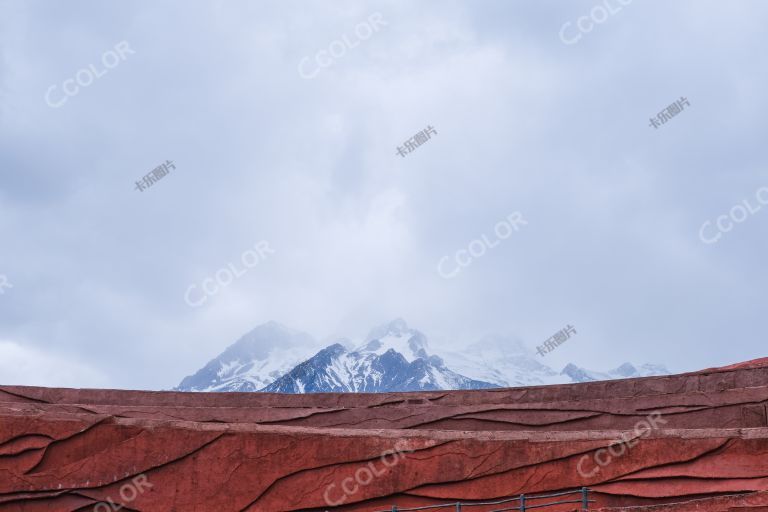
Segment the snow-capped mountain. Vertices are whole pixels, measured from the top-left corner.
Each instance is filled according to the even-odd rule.
[[[193,375],[184,378],[176,390],[183,391],[258,391],[292,393],[325,392],[376,392],[530,386],[535,385],[593,381],[670,374],[664,366],[648,364],[637,366],[627,363],[607,372],[591,371],[569,363],[560,373],[545,364],[518,339],[499,336],[487,336],[460,352],[446,352],[440,355],[431,352],[426,336],[399,318],[372,330],[362,342],[356,345],[345,339],[323,348],[309,335],[272,322],[260,326],[245,335]]]
[[[666,367],[656,364],[646,364],[636,367],[628,362],[608,372],[599,372],[581,368],[573,364],[568,364],[560,373],[542,363],[534,351],[529,349],[519,339],[500,336],[487,336],[461,352],[448,352],[444,356],[447,365],[454,370],[470,378],[490,382],[501,387],[511,387],[596,381],[670,374]]]
[[[500,336],[487,336],[460,352],[447,352],[444,356],[447,365],[456,371],[471,378],[492,383],[500,387],[510,387],[565,383],[572,381],[538,360],[534,352],[528,349],[519,339]]]
[[[183,379],[179,386],[173,389],[180,391],[257,391],[272,383],[276,379],[285,374],[313,354],[318,345],[312,337],[305,333],[289,329],[276,322],[269,322],[251,330],[196,373]]]
[[[669,371],[665,366],[658,364],[644,364],[637,367],[627,362],[615,369],[604,372],[597,372],[584,369],[572,364],[568,364],[560,374],[566,376],[573,382],[581,382],[607,380],[641,377],[660,375],[670,375]]]
[[[365,342],[353,351],[362,354],[369,354],[382,355],[391,349],[401,354],[410,362],[420,358],[427,358],[429,349],[426,336],[417,330],[409,328],[403,319],[399,318],[374,329],[368,334]]]
[[[403,320],[398,319],[371,332],[364,344],[356,349],[349,350],[339,343],[324,349],[262,390],[268,392],[298,393],[319,392],[371,392],[458,389],[478,389],[496,387],[494,384],[468,378],[449,369],[440,357],[428,353],[427,339],[421,332],[409,328]]]

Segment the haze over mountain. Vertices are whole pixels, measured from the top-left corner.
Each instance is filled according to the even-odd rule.
[[[508,387],[577,382],[669,374],[664,365],[644,364],[637,367],[628,362],[608,372],[591,371],[569,363],[561,373],[546,365],[519,339],[495,335],[486,336],[459,352],[448,352],[438,355],[431,350],[426,336],[399,318],[371,330],[364,340],[355,347],[349,339],[341,339],[323,348],[311,335],[271,322],[261,325],[246,334],[198,371],[182,380],[176,391],[255,391],[293,393],[328,392],[377,392]]]
[[[312,355],[318,344],[310,335],[290,329],[275,322],[269,322],[255,328],[244,335],[222,353],[194,374],[185,378],[176,389],[187,391],[258,391],[271,383],[277,378],[293,369],[298,363]]]
[[[403,320],[399,319],[371,331],[361,347],[349,351],[338,342],[323,350],[265,388],[267,392],[301,393],[310,392],[371,392],[458,389],[477,389],[495,387],[492,383],[470,379],[447,368],[440,357],[429,354],[426,337],[419,331],[409,328]]]

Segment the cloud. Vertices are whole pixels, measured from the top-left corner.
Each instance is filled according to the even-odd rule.
[[[754,216],[712,247],[698,240],[699,227],[766,184],[768,164],[763,147],[768,73],[762,63],[768,7],[746,2],[702,6],[690,0],[668,5],[633,2],[571,46],[560,42],[560,26],[589,12],[594,2],[336,2],[133,2],[119,6],[76,0],[56,7],[36,2],[0,2],[0,272],[14,282],[12,292],[0,296],[0,338],[27,341],[39,351],[61,354],[103,372],[110,387],[169,388],[258,324],[272,319],[317,336],[363,336],[371,326],[401,315],[431,338],[433,346],[467,347],[493,331],[515,335],[534,347],[568,323],[579,329],[579,341],[556,352],[551,365],[609,368],[626,361],[661,361],[674,370],[691,370],[761,356],[762,296],[768,277],[763,270],[766,212]],[[450,280],[440,278],[436,265],[518,210],[530,224]],[[277,251],[197,309],[183,299],[189,285],[203,281],[262,239]],[[123,40],[136,52],[57,109],[45,105],[45,91],[94,63]],[[352,33],[359,23],[378,11],[388,23],[308,81],[300,76],[297,64]],[[649,127],[649,117],[682,96],[688,97],[691,107],[657,130]],[[137,192],[134,183],[166,159],[177,167],[148,190]],[[404,159],[395,148],[430,124],[438,134]]]
[[[15,342],[0,339],[0,383],[8,385],[25,385],[81,388],[86,387],[103,387],[110,381],[102,372],[68,355],[58,355],[52,351],[25,346]]]

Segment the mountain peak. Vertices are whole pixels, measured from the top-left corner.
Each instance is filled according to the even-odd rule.
[[[379,339],[389,335],[396,336],[401,336],[411,331],[412,331],[405,320],[399,317],[387,323],[381,325],[371,330],[367,336],[366,341],[370,341],[374,339]]]
[[[575,382],[583,382],[600,380],[604,380],[605,377],[579,367],[572,363],[568,363],[564,368],[560,374],[567,376]]]
[[[401,317],[371,330],[364,344],[354,351],[363,354],[372,354],[381,355],[391,349],[403,355],[409,363],[420,358],[425,359],[429,357],[427,339],[420,331],[410,328]]]
[[[637,375],[638,371],[636,367],[629,362],[625,362],[620,366],[610,372],[621,376],[628,377]]]
[[[176,389],[182,391],[255,391],[265,386],[311,355],[312,348],[316,343],[310,335],[289,328],[275,321],[269,321],[256,327],[242,336],[219,355],[194,374],[185,377]]]
[[[638,367],[627,361],[615,369],[604,372],[591,371],[577,366],[573,364],[568,364],[563,370],[561,374],[569,376],[574,382],[596,381],[605,380],[633,378],[644,377],[656,375],[668,375],[671,373],[662,365],[644,364]]]
[[[267,391],[291,393],[322,392],[379,392],[438,389],[477,389],[498,386],[507,387],[616,379],[669,374],[664,365],[625,363],[613,370],[603,373],[568,364],[560,374],[542,362],[515,336],[488,335],[459,352],[430,353],[426,336],[408,325],[404,319],[397,318],[374,329],[357,349],[348,339],[330,338],[320,346],[310,335],[289,328],[275,321],[263,323],[245,334],[196,373],[185,378],[176,389],[182,391]]]
[[[662,375],[670,375],[671,373],[665,365],[661,364],[647,363],[643,364],[639,367],[639,372],[641,376]]]
[[[533,353],[520,339],[516,337],[498,334],[489,334],[484,336],[478,341],[468,347],[471,351],[484,354],[485,356],[493,359],[529,355]]]
[[[407,330],[394,335],[389,330],[383,340],[373,339],[362,349],[348,353],[341,344],[336,344],[324,349],[263,389],[267,392],[298,393],[323,392],[371,392],[414,391],[448,389],[482,389],[496,387],[491,383],[470,379],[447,368],[439,357],[435,356],[420,357],[410,360],[399,351],[389,346],[390,339],[411,340],[420,336],[419,332]]]
[[[288,347],[305,346],[314,344],[314,340],[307,334],[289,328],[275,321],[269,321],[256,327],[245,334],[234,343],[228,347],[222,355],[225,360],[247,360],[256,358],[262,360],[269,356],[270,351],[276,346],[284,348]]]

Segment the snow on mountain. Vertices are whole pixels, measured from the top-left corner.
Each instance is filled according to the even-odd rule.
[[[461,352],[451,352],[444,354],[446,364],[455,371],[470,378],[489,382],[501,387],[511,387],[608,380],[670,374],[666,367],[656,364],[646,364],[636,367],[630,363],[625,363],[615,369],[605,372],[594,371],[569,364],[559,373],[542,362],[533,350],[528,349],[520,339],[495,335],[485,337]]]
[[[339,342],[324,349],[263,389],[267,392],[302,393],[313,392],[374,392],[452,389],[476,389],[494,387],[491,383],[470,379],[449,369],[440,357],[429,354],[427,339],[422,333],[409,327],[403,319],[397,319],[370,331],[363,344],[350,351]]]
[[[368,343],[362,351],[348,351],[340,342],[318,352],[318,353],[263,389],[266,392],[297,393],[326,392],[381,392],[456,389],[478,389],[496,387],[492,384],[467,378],[447,368],[441,359],[436,356],[419,357],[410,361],[403,355],[392,347],[379,354],[379,344],[372,350]]]
[[[546,365],[518,339],[500,336],[487,336],[460,352],[446,352],[441,357],[430,352],[426,336],[399,318],[372,330],[362,343],[350,349],[353,344],[346,339],[319,350],[320,346],[309,335],[289,329],[275,322],[261,325],[245,335],[196,373],[185,378],[176,389],[182,391],[261,391],[291,393],[326,392],[374,392],[511,387],[616,379],[670,374],[663,365],[645,364],[637,367],[627,362],[609,372],[595,372],[569,363],[560,373]]]
[[[460,352],[446,352],[444,358],[448,366],[461,374],[474,379],[490,382],[501,387],[512,387],[562,383],[571,382],[568,378],[537,360],[537,356],[518,339],[500,336],[487,336]]]
[[[595,372],[581,368],[571,363],[570,363],[562,370],[561,375],[568,377],[573,382],[583,382],[603,380],[611,380],[611,377],[605,373]]]
[[[582,382],[631,378],[652,376],[659,375],[669,375],[670,371],[665,366],[658,364],[643,364],[639,368],[628,362],[615,369],[604,372],[597,372],[584,369],[572,364],[568,364],[560,374],[569,377],[572,382]]]
[[[355,352],[362,354],[369,354],[382,355],[391,349],[403,355],[408,362],[413,362],[417,358],[428,358],[428,345],[426,336],[414,329],[409,328],[404,319],[398,318],[371,331],[363,345],[355,349]]]
[[[664,365],[660,364],[647,363],[643,364],[637,368],[637,373],[632,376],[641,377],[663,375],[669,375],[672,373]]]
[[[184,378],[175,390],[182,391],[258,391],[289,371],[302,361],[311,356],[318,343],[308,334],[292,330],[275,322],[269,322],[257,327],[243,336],[218,356],[193,375]]]

